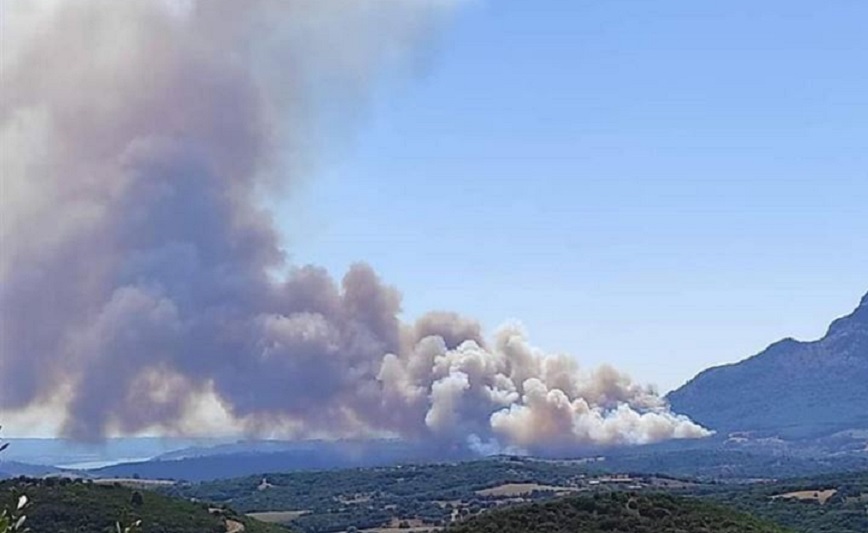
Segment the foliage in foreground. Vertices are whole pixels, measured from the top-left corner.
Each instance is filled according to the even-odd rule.
[[[692,532],[715,533],[784,533],[788,530],[747,515],[698,500],[679,498],[664,494],[643,494],[619,492],[612,492],[525,505],[485,513],[449,528],[448,533],[558,533],[562,532],[581,533],[675,533]]]
[[[24,533],[30,529],[25,527],[27,517],[23,512],[28,502],[26,495],[19,496],[14,512],[7,509],[0,510],[0,533],[10,533],[19,532]]]
[[[70,480],[49,478],[44,480],[20,479],[0,482],[0,508],[13,508],[20,495],[26,493],[30,503],[27,507],[27,525],[32,533],[117,533],[118,523],[131,525],[141,521],[140,526],[130,530],[140,533],[226,533],[228,520],[243,523],[245,533],[287,533],[286,529],[247,518],[227,509],[211,509],[206,505],[169,497],[149,491],[138,491],[115,485],[103,485]]]

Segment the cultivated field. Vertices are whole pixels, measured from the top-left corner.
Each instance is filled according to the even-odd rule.
[[[311,511],[305,510],[301,510],[297,511],[286,511],[264,512],[259,512],[247,513],[247,516],[263,522],[279,524],[284,524],[309,513]]]
[[[800,491],[787,493],[773,496],[772,499],[787,499],[803,501],[815,501],[821,504],[824,504],[837,493],[837,489],[827,489],[829,490],[813,491]]]
[[[500,497],[517,497],[531,494],[535,491],[568,492],[577,490],[576,488],[530,483],[509,483],[487,489],[476,491],[479,496]]]

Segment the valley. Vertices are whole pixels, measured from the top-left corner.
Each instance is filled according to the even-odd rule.
[[[406,466],[386,468],[280,474],[192,484],[178,484],[161,491],[174,496],[212,502],[307,533],[335,533],[352,529],[377,531],[391,528],[395,530],[451,528],[471,518],[536,503],[613,494],[656,495],[665,494],[681,498],[699,499],[746,513],[799,532],[832,531],[843,533],[865,533],[868,522],[868,471],[786,479],[712,481],[658,474],[606,473],[581,462],[502,457],[466,463]],[[839,529],[815,529],[827,526]]]
[[[141,533],[282,533],[338,533],[345,532],[396,533],[444,530],[457,533],[531,531],[538,532],[655,531],[698,531],[719,532],[864,533],[868,528],[868,471],[749,482],[704,481],[700,479],[632,473],[602,473],[578,462],[502,457],[476,462],[275,474],[199,483],[142,483],[141,479],[98,481],[83,479],[47,478],[39,479],[19,478],[0,482],[0,506],[10,507],[22,493],[28,496],[27,519],[33,533],[102,533],[115,522],[130,523],[142,520]]]

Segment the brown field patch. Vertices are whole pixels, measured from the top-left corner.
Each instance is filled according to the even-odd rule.
[[[118,484],[125,487],[135,489],[151,489],[157,487],[175,485],[176,481],[166,480],[138,479],[133,478],[105,478],[101,479],[95,479],[92,481],[96,484],[105,485],[111,485]]]
[[[240,522],[233,520],[227,519],[225,522],[226,533],[241,533],[245,531],[245,526]]]
[[[409,519],[401,519],[393,517],[390,523],[381,527],[362,530],[362,533],[420,533],[426,531],[434,531],[442,529],[442,528],[428,524],[417,518]],[[399,527],[403,522],[408,527]]]
[[[434,526],[415,526],[413,527],[400,528],[394,527],[376,527],[372,529],[363,529],[362,533],[421,533],[424,531],[438,531],[444,528],[440,527]]]
[[[534,483],[510,483],[482,490],[476,491],[476,494],[483,496],[506,497],[515,497],[529,494],[536,491],[571,492],[577,490],[575,488],[536,484]]]
[[[826,489],[828,490],[812,491],[810,490],[793,492],[772,496],[772,499],[793,499],[803,501],[816,501],[822,505],[824,504],[837,493],[837,489]]]
[[[300,510],[296,511],[280,511],[247,513],[247,516],[263,522],[279,524],[287,523],[304,515],[309,514],[310,510]]]

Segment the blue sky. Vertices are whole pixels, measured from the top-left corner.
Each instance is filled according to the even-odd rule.
[[[490,330],[509,318],[521,320],[537,347],[572,354],[585,366],[608,362],[664,390],[676,387],[707,366],[743,359],[782,337],[818,338],[832,318],[849,312],[868,289],[868,7],[864,0],[699,2],[651,0],[549,1],[487,0],[463,5],[407,78],[383,85],[352,136],[325,149],[316,176],[277,211],[293,261],[323,264],[339,275],[352,261],[365,260],[402,291],[408,320],[432,309],[448,309],[479,318]]]

